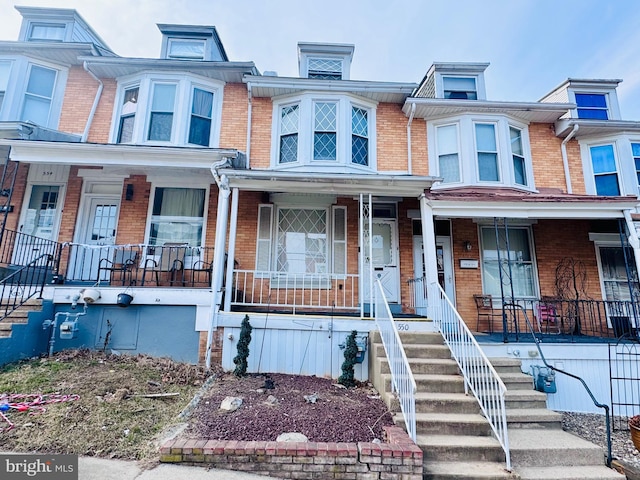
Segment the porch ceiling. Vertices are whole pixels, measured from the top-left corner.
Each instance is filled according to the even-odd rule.
[[[222,169],[218,172],[228,178],[230,187],[242,190],[301,193],[331,193],[345,195],[357,195],[361,193],[389,196],[418,197],[439,178],[426,176],[358,174],[336,174],[293,172],[278,172],[263,170],[242,170]]]
[[[37,163],[111,167],[120,167],[144,169],[158,167],[173,167],[185,170],[200,170],[205,169],[209,171],[213,163],[229,158],[233,159],[242,154],[238,150],[232,149],[209,149],[178,147],[167,147],[124,145],[57,142],[0,139],[0,145],[7,145],[11,147],[11,160],[27,163]]]

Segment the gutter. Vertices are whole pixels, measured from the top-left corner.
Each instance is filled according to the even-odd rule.
[[[81,138],[81,142],[86,142],[88,137],[89,133],[97,108],[100,99],[103,91],[104,85],[102,81],[92,72],[89,69],[86,61],[83,62],[83,67],[86,72],[97,81],[99,85],[94,100],[84,131]]]
[[[248,96],[248,103],[247,126],[246,151],[246,168],[250,170],[250,166],[251,140],[251,135],[252,127],[251,129],[252,121],[252,87],[250,82],[247,82]]]
[[[412,176],[412,153],[411,142],[412,144],[411,137],[411,127],[413,119],[415,114],[416,108],[416,104],[412,103],[411,107],[410,114],[407,126],[407,131],[408,153],[408,158],[407,156],[408,163],[407,167],[408,169],[408,173]]]
[[[572,187],[569,168],[566,146],[569,140],[573,138],[579,129],[579,125],[575,124],[572,130],[562,142],[561,145],[561,151],[563,163],[565,178],[567,189],[567,194],[572,194]]]

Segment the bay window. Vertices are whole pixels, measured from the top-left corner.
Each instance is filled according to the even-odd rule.
[[[439,126],[436,130],[437,134],[436,138],[438,155],[438,176],[443,177],[443,183],[452,183],[460,181],[460,164],[458,150],[458,137],[457,124]]]
[[[2,110],[2,106],[8,84],[10,71],[11,71],[11,62],[7,61],[0,61],[0,113]]]
[[[498,155],[495,128],[494,124],[475,123],[475,128],[476,148],[478,167],[478,177],[480,181],[491,181],[495,182],[500,180],[498,165]]]
[[[594,146],[590,147],[590,152],[595,184],[596,194],[606,196],[616,196],[620,195],[620,188],[613,144]]]
[[[530,231],[529,227],[499,227],[497,235],[495,227],[481,226],[481,232],[483,293],[498,297],[502,297],[500,268],[510,269],[514,295],[518,298],[536,298],[536,275],[534,269],[533,255],[531,250]],[[511,292],[504,292],[510,296]]]
[[[193,94],[191,114],[188,143],[204,146],[209,146],[212,120],[213,99],[214,93],[197,88],[193,88]]]
[[[522,130],[514,127],[509,127],[510,137],[510,141],[513,164],[514,179],[516,184],[523,185],[527,185],[526,166],[522,141]]]
[[[136,86],[125,90],[123,97],[120,116],[117,143],[128,143],[132,141],[133,137],[133,131],[137,109],[139,91],[139,87]]]
[[[319,170],[333,166],[353,167],[357,169],[375,166],[375,107],[367,102],[355,102],[351,96],[326,94],[322,99],[317,99],[311,94],[304,94],[291,99],[274,102],[272,141],[272,152],[273,166],[291,167],[310,166]]]
[[[634,160],[634,164],[636,172],[636,177],[639,188],[639,193],[640,191],[640,143],[631,143],[632,151],[632,155]]]
[[[49,118],[54,90],[57,74],[56,70],[35,65],[31,65],[26,88],[21,118],[22,121],[30,121],[38,125],[47,126],[49,122]]]
[[[149,122],[148,140],[165,141],[170,141],[173,124],[173,116],[175,101],[176,85],[172,84],[154,84]]]
[[[156,187],[154,197],[149,230],[149,237],[148,244],[153,245],[163,245],[167,243],[183,243],[192,246],[201,246],[202,238],[206,190],[199,188],[186,188]]]

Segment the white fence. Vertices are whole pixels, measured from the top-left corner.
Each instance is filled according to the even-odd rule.
[[[415,395],[417,388],[410,366],[387,302],[379,278],[376,282],[375,297],[375,320],[381,335],[391,372],[393,391],[397,393],[409,436],[416,442]]]
[[[239,306],[258,306],[272,308],[291,309],[293,314],[299,309],[332,309],[347,311],[355,311],[360,309],[357,289],[359,276],[355,274],[347,274],[341,275],[327,274],[291,273],[271,271],[234,270],[231,304]]]
[[[428,312],[441,333],[463,375],[465,382],[465,392],[471,391],[477,399],[482,410],[505,453],[507,470],[511,471],[511,464],[506,416],[505,399],[506,387],[459,314],[438,283],[429,285],[428,294]]]

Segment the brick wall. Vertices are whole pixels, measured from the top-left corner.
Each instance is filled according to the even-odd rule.
[[[219,144],[221,148],[234,148],[242,151],[246,150],[247,121],[248,111],[248,100],[247,89],[244,84],[239,84],[227,83],[224,88],[224,95],[222,109],[222,119]]]
[[[270,164],[271,146],[271,131],[273,106],[271,100],[267,98],[254,98],[252,101],[253,112],[252,110],[251,154],[251,168],[269,168]]]
[[[183,439],[172,440],[164,444],[160,450],[160,461],[167,463],[179,463],[193,465],[210,465],[216,468],[242,471],[281,478],[304,479],[371,480],[422,480],[423,466],[423,452],[400,427],[385,427],[386,443],[344,443],[225,441],[200,439],[187,440]]]
[[[407,163],[408,154],[407,145],[407,133],[406,126],[408,121],[401,109],[401,105],[385,103],[378,104],[376,113],[377,131],[377,166],[379,171],[407,171],[408,168]]]

